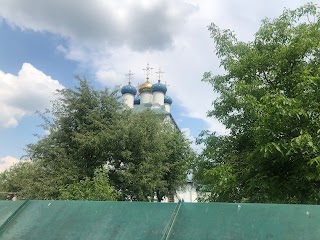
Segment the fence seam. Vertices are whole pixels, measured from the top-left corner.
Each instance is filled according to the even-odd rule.
[[[17,215],[20,211],[29,201],[30,200],[26,200],[13,212],[7,219],[0,227],[0,234],[1,234],[7,224]]]

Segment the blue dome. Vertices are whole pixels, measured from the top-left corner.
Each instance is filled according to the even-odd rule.
[[[135,96],[134,101],[134,105],[139,105],[140,103],[140,96]]]
[[[172,99],[168,96],[166,95],[164,98],[164,103],[166,104],[170,104],[171,106],[172,102]]]
[[[163,92],[165,94],[167,92],[167,88],[165,84],[162,84],[159,80],[158,83],[152,85],[151,90],[152,93],[158,91]]]
[[[137,91],[136,88],[129,83],[129,84],[122,87],[121,89],[121,93],[124,94],[129,93],[133,95],[136,95]]]

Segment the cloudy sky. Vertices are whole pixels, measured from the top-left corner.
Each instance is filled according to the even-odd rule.
[[[206,71],[220,72],[219,61],[214,53],[214,45],[206,28],[212,21],[222,28],[228,28],[234,30],[240,40],[250,41],[260,25],[260,21],[267,17],[272,18],[281,14],[284,8],[296,8],[308,2],[301,0],[169,0],[117,0],[111,1],[93,0],[89,1],[67,0],[0,0],[0,171],[18,161],[23,156],[25,145],[37,141],[35,134],[45,134],[39,126],[41,122],[34,111],[49,108],[56,89],[75,87],[74,75],[86,76],[97,89],[127,83],[125,75],[131,69],[134,73],[133,84],[142,83],[146,79],[142,70],[148,62],[156,71],[160,66],[164,72],[164,80],[169,85],[167,94],[173,98],[172,113],[180,128],[192,137],[196,137],[201,130],[208,129],[224,134],[225,128],[215,120],[206,118],[206,113],[211,107],[211,103],[216,96],[208,84],[201,82],[202,75]],[[155,76],[150,80],[155,81]]]

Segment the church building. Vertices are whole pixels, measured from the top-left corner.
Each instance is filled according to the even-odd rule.
[[[161,82],[161,78],[163,73],[160,68],[156,73],[158,78],[157,83],[151,84],[150,79],[151,69],[148,63],[145,70],[146,74],[146,81],[138,86],[138,91],[131,83],[131,78],[133,74],[130,70],[127,75],[129,80],[128,84],[121,88],[122,98],[123,102],[125,106],[131,109],[135,112],[140,112],[149,109],[153,111],[157,114],[164,116],[164,121],[172,125],[174,130],[180,131],[180,130],[173,117],[170,111],[171,109],[172,99],[167,94],[167,85]],[[177,202],[181,200],[188,202],[196,202],[198,195],[195,183],[187,176],[185,184],[176,190],[176,195],[170,198],[165,198],[163,202]]]
[[[123,102],[128,108],[133,109],[134,112],[140,112],[150,108],[153,111],[157,114],[165,116],[165,121],[173,125],[175,129],[180,131],[175,121],[170,112],[172,101],[171,97],[167,96],[167,85],[161,82],[161,78],[163,73],[160,68],[157,73],[158,77],[157,83],[152,84],[149,77],[152,69],[148,64],[146,69],[144,69],[146,72],[146,81],[142,84],[138,86],[138,91],[131,83],[131,78],[133,74],[130,70],[127,75],[129,79],[128,84],[122,87],[121,90]]]

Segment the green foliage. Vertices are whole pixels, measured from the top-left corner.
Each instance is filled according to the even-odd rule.
[[[66,182],[74,181],[74,176],[76,176],[72,174],[72,169],[54,169],[40,161],[36,162],[21,162],[15,165],[9,169],[0,174],[0,187],[1,191],[6,192],[16,192],[19,199],[58,199],[60,195],[60,190],[65,187]]]
[[[97,91],[93,89],[85,79],[78,78],[79,84],[75,90],[69,89],[60,90],[58,93],[60,97],[54,104],[53,109],[43,116],[45,123],[43,127],[51,133],[46,137],[40,139],[37,143],[28,145],[28,149],[29,157],[35,161],[41,160],[49,164],[53,163],[61,167],[68,168],[70,164],[79,169],[79,178],[81,179],[87,176],[93,177],[95,169],[102,166],[108,158],[108,154],[112,149],[108,148],[111,144],[113,132],[117,125],[120,114],[117,112],[120,108],[120,104],[117,100],[118,90],[109,93],[108,88],[103,91]]]
[[[130,110],[126,110],[118,101],[118,90],[109,93],[108,89],[101,91],[94,90],[85,79],[78,78],[79,84],[74,90],[66,89],[58,91],[59,99],[55,102],[52,110],[42,114],[44,121],[43,127],[50,133],[35,143],[27,146],[28,154],[27,158],[32,160],[32,163],[20,164],[0,176],[0,186],[7,191],[16,191],[25,198],[40,199],[57,199],[126,200],[153,201],[155,194],[160,201],[166,195],[173,194],[176,188],[184,179],[186,175],[188,162],[192,153],[188,142],[178,130],[174,131],[164,120],[165,116],[158,115],[150,111],[139,113],[134,113]],[[107,169],[107,172],[96,171],[100,169]]]
[[[116,200],[117,194],[113,187],[110,186],[108,172],[105,168],[100,170],[96,170],[95,175],[91,180],[88,176],[84,179],[69,185],[65,188],[61,190],[61,199],[70,200],[90,200],[109,201]]]
[[[319,186],[320,122],[320,17],[317,7],[312,4],[308,4],[295,10],[285,10],[281,16],[273,20],[268,19],[264,20],[253,41],[246,43],[237,40],[233,32],[229,30],[221,30],[214,24],[209,25],[209,30],[216,45],[216,52],[221,61],[221,65],[225,70],[225,74],[216,76],[211,73],[204,73],[204,81],[211,83],[215,91],[219,94],[219,98],[214,101],[214,109],[209,112],[209,116],[213,116],[220,120],[230,131],[230,135],[218,137],[214,134],[207,133],[200,136],[199,141],[204,144],[205,148],[199,161],[196,177],[200,183],[205,185],[204,189],[213,193],[207,200],[218,201],[241,201],[291,203],[320,203]]]
[[[113,183],[121,194],[121,200],[126,200],[153,201],[156,192],[159,201],[166,195],[173,194],[176,188],[185,178],[187,169],[187,165],[191,151],[188,143],[179,131],[172,131],[170,126],[168,126],[163,122],[163,118],[149,110],[136,114],[129,112],[123,113],[127,116],[121,124],[121,126],[115,134],[113,143],[116,151],[114,151],[111,160],[107,163],[110,167],[110,178]]]

